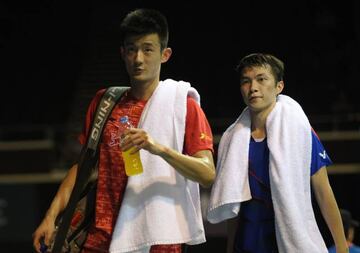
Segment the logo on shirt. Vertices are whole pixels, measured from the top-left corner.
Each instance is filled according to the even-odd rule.
[[[326,151],[325,150],[321,153],[319,153],[319,157],[320,156],[324,159],[326,159]]]
[[[108,144],[110,147],[115,146],[121,145],[120,144],[120,134],[117,132],[111,132],[110,135],[110,142]]]
[[[201,133],[200,136],[200,140],[207,140],[211,141],[212,139],[212,138],[204,133]]]

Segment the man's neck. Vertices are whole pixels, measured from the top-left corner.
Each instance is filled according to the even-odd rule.
[[[274,105],[273,105],[265,110],[259,111],[250,111],[251,119],[251,133],[254,138],[265,138],[266,136],[266,121],[268,116],[273,109],[274,107]]]
[[[260,113],[251,113],[251,134],[253,138],[265,138],[266,136],[266,121],[267,115],[263,115]]]
[[[150,82],[132,82],[131,85],[131,91],[130,89],[131,95],[140,100],[147,100],[150,98],[157,87],[159,83],[159,81],[160,80],[156,79]]]

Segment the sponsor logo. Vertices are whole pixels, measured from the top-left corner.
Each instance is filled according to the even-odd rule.
[[[204,133],[201,133],[200,136],[200,140],[210,140],[211,142],[212,138]]]
[[[320,156],[324,159],[326,159],[326,151],[325,150],[321,153],[319,153],[319,157]]]

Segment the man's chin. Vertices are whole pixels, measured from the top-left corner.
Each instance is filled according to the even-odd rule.
[[[144,82],[145,80],[146,79],[142,76],[140,75],[134,75],[133,77],[132,75],[132,80],[136,82]]]
[[[147,82],[148,80],[145,78],[143,78],[139,76],[137,77],[133,77],[132,79],[132,83],[135,83],[140,85]]]
[[[253,106],[249,106],[250,110],[254,112],[260,112],[264,109],[263,108],[259,106],[255,106],[251,105]]]

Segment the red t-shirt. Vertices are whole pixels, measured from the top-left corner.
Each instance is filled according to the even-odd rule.
[[[119,121],[120,117],[127,115],[132,125],[137,126],[147,101],[139,100],[133,97],[130,93],[126,93],[120,100],[111,113],[105,126],[100,144],[99,161],[99,169],[96,201],[95,222],[91,227],[85,245],[85,250],[82,252],[91,252],[90,249],[100,252],[108,252],[112,234],[120,208],[127,182],[121,151],[119,145]],[[213,141],[211,129],[203,111],[193,98],[187,97],[187,108],[184,145],[183,154],[192,155],[201,150],[211,150],[213,153]],[[84,129],[78,138],[82,145],[86,142],[86,137],[90,130],[90,125],[97,106],[105,90],[100,90],[90,104],[86,117]],[[162,252],[160,250],[164,250],[169,253],[181,252],[181,245],[164,245],[152,247],[150,252]]]

